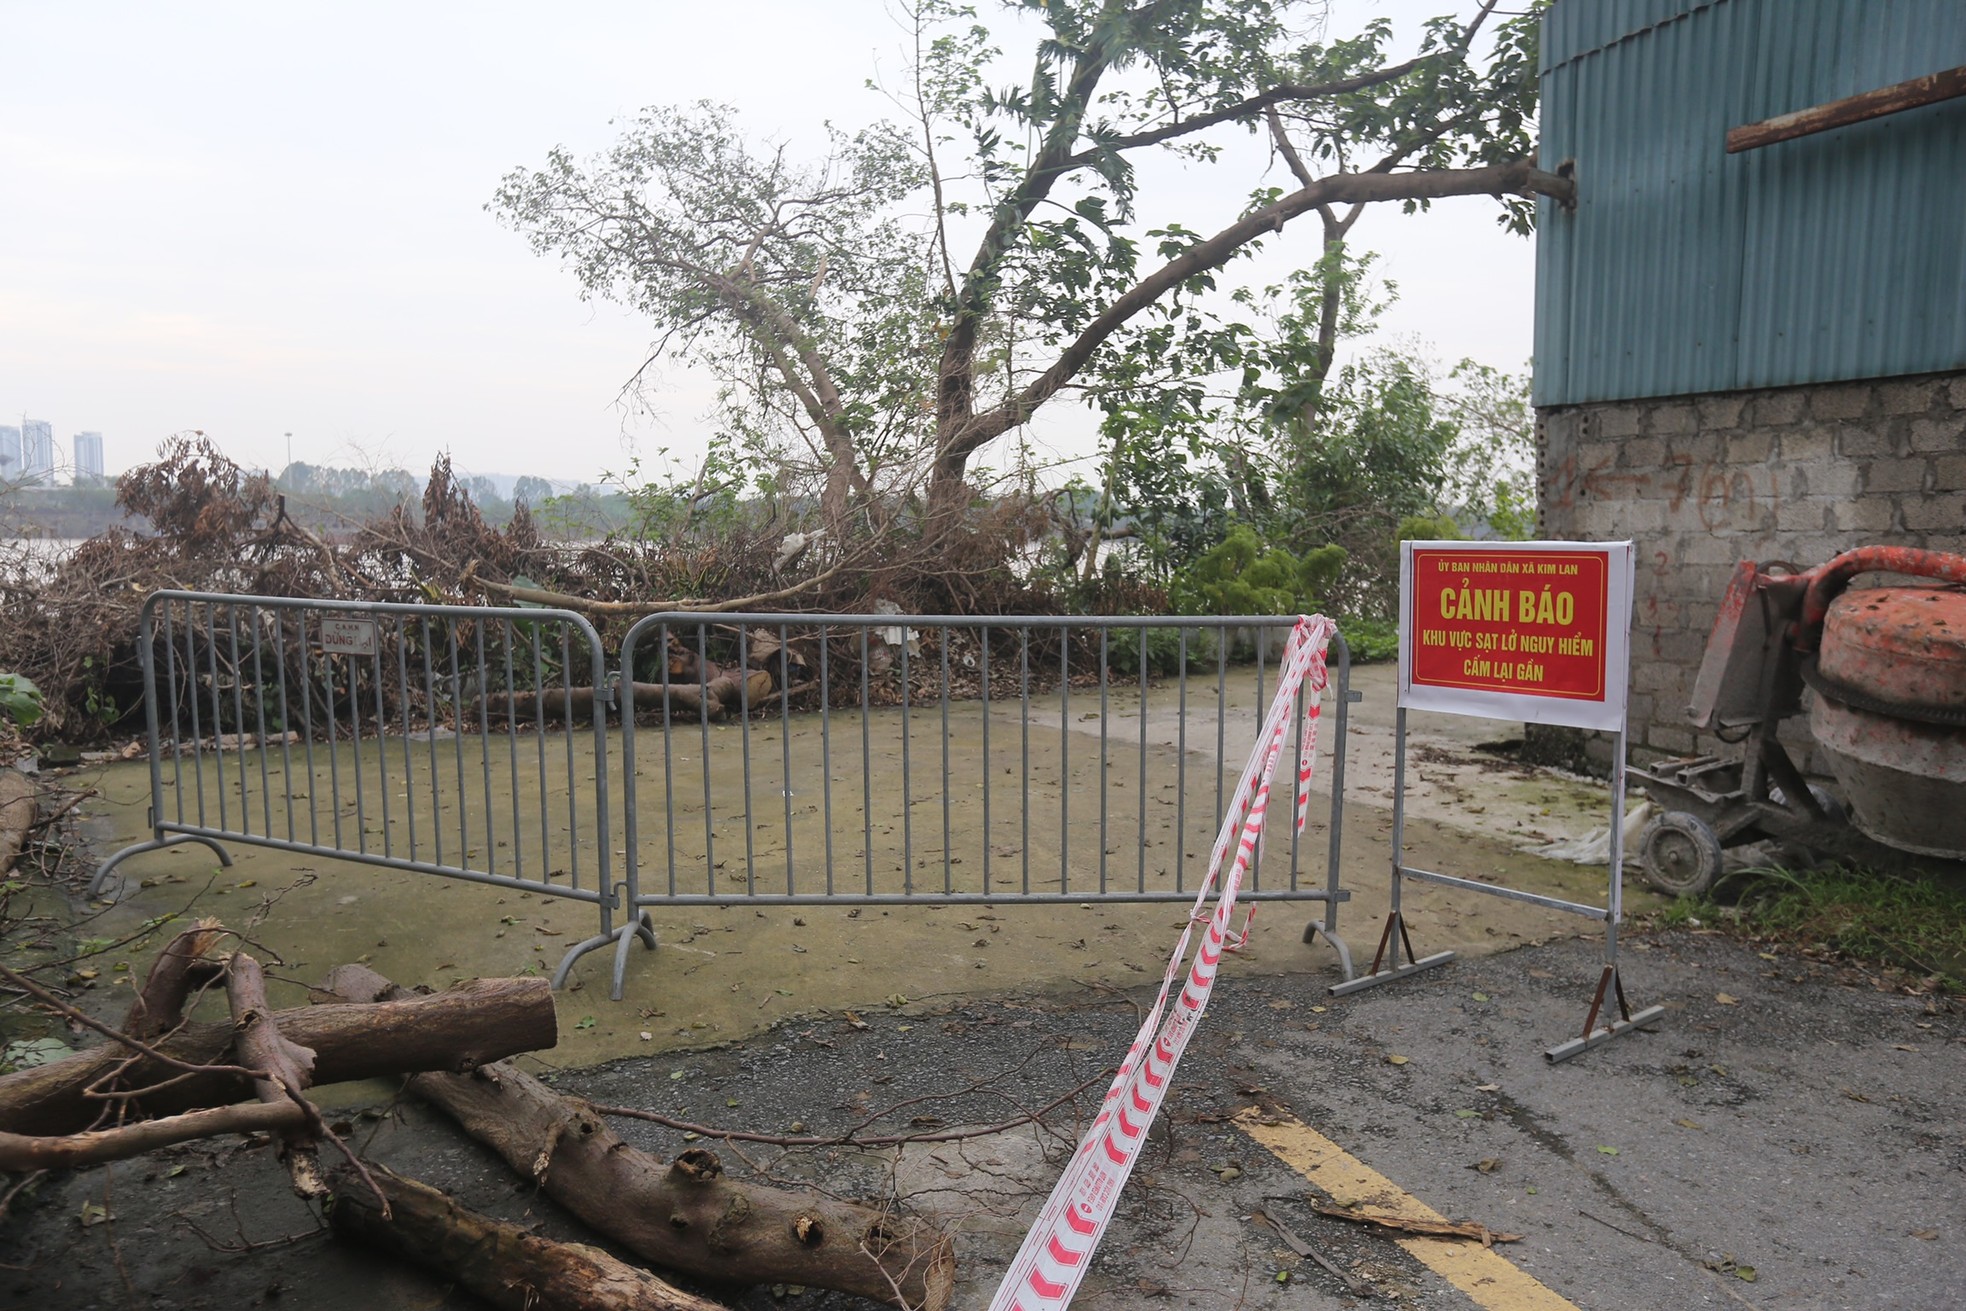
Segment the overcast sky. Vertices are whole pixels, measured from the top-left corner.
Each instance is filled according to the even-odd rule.
[[[737,105],[748,132],[817,146],[822,119],[856,127],[886,111],[864,79],[901,66],[901,33],[880,0],[511,4],[0,2],[0,422],[50,419],[63,454],[75,431],[102,430],[111,472],[146,460],[169,433],[201,428],[243,463],[278,467],[295,460],[425,469],[442,449],[464,470],[592,480],[666,447],[693,464],[708,395],[687,371],[663,371],[648,414],[622,408],[616,395],[643,358],[647,328],[609,304],[580,301],[575,281],[483,210],[501,175],[561,143],[584,155],[612,141],[610,121],[650,104],[709,98]],[[1353,231],[1402,292],[1385,329],[1425,341],[1446,363],[1467,355],[1513,370],[1530,352],[1533,245],[1496,227],[1493,201],[1463,198],[1410,218],[1383,207]],[[1248,170],[1182,172],[1169,163],[1154,173],[1170,203],[1143,195],[1143,215],[1206,230],[1208,218],[1231,215],[1257,180]],[[1333,0],[1330,32],[1347,35],[1381,12],[1406,32],[1454,0]],[[1274,261],[1315,259],[1316,225],[1299,223],[1281,237]],[[1061,417],[1047,425],[1047,440],[1070,450],[1085,426]]]

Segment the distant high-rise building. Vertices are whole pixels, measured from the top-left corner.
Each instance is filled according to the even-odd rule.
[[[50,478],[54,469],[54,447],[51,422],[44,420],[23,419],[22,430],[21,478],[31,481],[44,481]]]
[[[0,480],[11,480],[19,477],[21,462],[21,431],[17,426],[7,425],[0,425]]]
[[[79,486],[100,484],[104,479],[104,467],[102,433],[90,431],[75,434],[71,443],[71,455],[74,483]]]

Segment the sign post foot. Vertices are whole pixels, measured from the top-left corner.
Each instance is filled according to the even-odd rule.
[[[1663,1006],[1652,1006],[1633,1014],[1629,1006],[1615,965],[1605,965],[1585,1022],[1582,1035],[1546,1050],[1546,1059],[1552,1064],[1561,1062],[1599,1045],[1638,1029],[1663,1017]],[[1597,1023],[1608,990],[1613,994],[1620,1017],[1600,1027]]]

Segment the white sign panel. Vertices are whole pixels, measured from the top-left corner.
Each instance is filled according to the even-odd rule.
[[[1621,732],[1626,722],[1634,554],[1631,542],[1404,542],[1401,546],[1399,649],[1399,704],[1403,707]]]
[[[342,619],[324,618],[320,625],[320,644],[324,653],[364,656],[373,656],[377,651],[375,623],[365,619]]]

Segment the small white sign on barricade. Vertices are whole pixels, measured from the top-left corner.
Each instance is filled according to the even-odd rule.
[[[369,656],[377,654],[376,627],[372,620],[323,618],[319,626],[319,642],[324,654],[339,654]]]
[[[1518,900],[1600,920],[1605,923],[1605,963],[1580,1036],[1546,1051],[1552,1061],[1562,1060],[1661,1016],[1662,1007],[1631,1013],[1617,969],[1617,934],[1622,915],[1623,824],[1633,553],[1631,542],[1403,542],[1401,557],[1391,908],[1370,972],[1330,990],[1336,996],[1382,984],[1453,960],[1452,950],[1416,958],[1402,909],[1402,882],[1409,879]],[[1407,713],[1413,709],[1615,732],[1607,904],[1594,906],[1451,874],[1408,867],[1403,862]],[[1598,1025],[1608,997],[1618,1007],[1618,1018]]]

